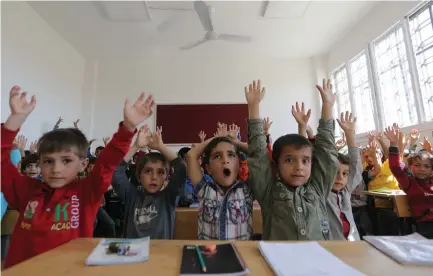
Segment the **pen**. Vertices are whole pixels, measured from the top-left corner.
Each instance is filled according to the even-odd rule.
[[[203,259],[202,255],[200,251],[199,246],[197,246],[195,247],[199,261],[202,268],[202,271],[205,272],[207,271],[206,266]]]

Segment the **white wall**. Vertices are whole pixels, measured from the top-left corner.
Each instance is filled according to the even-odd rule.
[[[262,117],[269,116],[274,120],[271,131],[272,137],[278,137],[284,134],[297,131],[297,125],[291,114],[291,105],[297,101],[304,101],[306,105],[314,110],[318,110],[317,92],[314,87],[316,80],[313,72],[311,60],[260,59],[208,58],[178,57],[157,58],[142,60],[101,60],[97,66],[98,72],[97,91],[94,116],[94,128],[93,137],[99,137],[110,135],[115,131],[117,124],[122,118],[123,103],[126,97],[133,99],[142,91],[153,94],[157,103],[165,104],[170,103],[245,103],[244,86],[248,84],[253,80],[260,78],[267,89],[261,111]],[[310,120],[313,127],[317,125],[318,112],[314,112],[314,118]],[[155,117],[149,119],[149,127],[154,128]],[[187,130],[189,124],[195,122],[184,122]]]
[[[315,71],[325,68],[328,74],[329,74],[344,63],[348,61],[367,48],[368,43],[374,40],[393,26],[418,5],[419,5],[419,1],[386,1],[378,4],[343,38],[333,46],[331,51],[325,56],[326,62],[319,64]],[[403,131],[407,133],[413,128],[417,128],[421,131],[421,136],[429,136],[432,142],[432,136],[433,122],[430,122],[420,125],[404,128]],[[365,135],[357,138],[358,142],[365,144],[368,140]]]
[[[80,118],[81,112],[86,60],[66,41],[61,37],[25,2],[3,2],[1,4],[2,25],[1,32],[2,45],[1,60],[1,119],[3,123],[11,112],[8,103],[8,96],[10,88],[17,83],[31,95],[36,95],[37,101],[37,106],[24,125],[21,132],[31,140],[38,139],[42,133],[51,130],[60,115],[65,120],[62,126],[72,126],[75,119]]]

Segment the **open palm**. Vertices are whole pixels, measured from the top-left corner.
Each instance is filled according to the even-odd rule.
[[[155,103],[151,94],[145,100],[145,94],[142,92],[138,99],[132,104],[127,100],[125,101],[124,110],[124,118],[125,122],[129,128],[134,129],[138,125],[148,118],[153,114],[153,110]]]
[[[245,87],[245,96],[248,104],[250,105],[259,104],[260,102],[263,98],[265,94],[265,88],[263,87],[261,87],[261,81],[259,80],[257,81],[255,81],[247,87]]]
[[[151,143],[152,139],[152,138],[147,125],[143,125],[138,132],[137,137],[135,141],[135,146],[138,148],[144,148],[148,146]]]
[[[296,101],[296,105],[292,105],[292,114],[295,119],[299,125],[303,125],[306,126],[308,122],[311,115],[311,110],[310,108],[307,112],[305,109],[305,106],[303,102],[302,102],[301,107],[300,109],[298,101],[297,103]]]
[[[21,87],[19,86],[15,86],[10,90],[10,94],[9,103],[11,109],[12,115],[16,115],[26,117],[33,111],[36,105],[36,100],[35,96],[32,96],[30,102],[26,100],[27,92],[19,92],[21,91]]]
[[[340,119],[337,119],[337,121],[340,126],[343,130],[345,132],[355,132],[356,124],[356,117],[353,117],[352,113],[348,112],[342,112],[340,116]]]

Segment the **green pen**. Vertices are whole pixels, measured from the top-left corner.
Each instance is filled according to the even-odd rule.
[[[207,271],[206,266],[204,262],[204,260],[199,248],[199,246],[197,246],[195,247],[199,261],[202,268],[202,271],[205,272]]]

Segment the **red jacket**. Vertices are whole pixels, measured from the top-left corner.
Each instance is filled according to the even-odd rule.
[[[400,160],[400,156],[397,147],[389,147],[389,165],[393,174],[399,183],[400,188],[406,193],[410,206],[411,206],[413,215],[417,221],[433,221],[433,176],[423,180],[415,178],[409,171],[404,169],[404,164]]]
[[[6,129],[2,124],[1,129],[1,187],[9,206],[19,211],[20,215],[12,236],[4,268],[7,268],[79,237],[92,237],[95,217],[103,196],[111,182],[113,172],[127,152],[134,134],[120,125],[118,131],[102,152],[97,161],[91,174],[86,178],[76,180],[60,189],[53,189],[43,183],[38,179],[34,179],[20,174],[10,161],[9,157],[13,141],[17,133]]]

